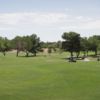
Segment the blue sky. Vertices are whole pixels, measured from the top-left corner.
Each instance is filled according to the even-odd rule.
[[[77,32],[81,34],[81,36],[87,36],[96,35],[94,34],[100,35],[100,0],[0,0],[0,36],[5,36],[9,38],[13,38],[17,35],[21,35],[21,36],[25,35],[29,35],[33,33],[35,33],[40,37],[42,41],[54,41],[61,40],[61,36],[66,30],[66,32],[73,31]]]

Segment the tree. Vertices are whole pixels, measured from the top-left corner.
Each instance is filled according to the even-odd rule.
[[[24,47],[23,42],[23,41],[22,37],[18,36],[17,36],[12,40],[11,44],[12,42],[12,49],[16,49],[17,51],[16,56],[18,56],[20,51],[24,51],[23,45]]]
[[[77,58],[79,56],[80,50],[80,34],[79,34],[75,32],[64,32],[62,36],[62,37],[65,41],[62,42],[62,48],[65,50],[70,52],[71,56],[72,57],[73,57],[73,53],[76,52],[77,54]]]
[[[100,36],[95,35],[89,38],[90,47],[90,50],[95,52],[95,55],[99,54],[98,53],[98,46],[100,43]]]
[[[100,42],[97,49],[98,51],[98,55],[100,55]]]
[[[84,58],[86,55],[86,53],[88,57],[88,53],[90,46],[88,39],[85,37],[86,38],[81,38],[80,45],[81,43],[81,50],[84,54]]]
[[[10,41],[6,38],[4,38],[0,37],[0,52],[2,52],[4,56],[6,55],[6,51],[10,50]]]
[[[17,51],[17,54],[16,55],[17,57],[20,51],[24,51],[25,52],[27,57],[29,56],[29,53],[33,53],[35,57],[36,55],[36,54],[40,47],[40,41],[39,36],[38,38],[36,34],[33,34],[29,36],[24,36],[22,37],[18,36],[14,38],[12,43],[13,45],[13,49],[14,47]]]
[[[39,36],[38,38],[36,34],[32,34],[29,38],[30,38],[30,49],[27,50],[35,55],[33,56],[36,56],[37,51],[39,51],[41,47],[40,46],[40,40]]]

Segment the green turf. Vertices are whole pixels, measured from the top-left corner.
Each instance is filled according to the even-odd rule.
[[[63,58],[67,56],[64,54],[58,55],[60,54],[55,54],[46,57],[39,55],[36,57],[27,57],[29,58],[23,57],[15,57],[15,55],[13,54],[9,54],[6,56],[4,57],[1,53],[0,55],[0,100],[100,100],[100,62],[92,61],[94,62],[84,62],[80,61],[76,63],[70,63],[63,59]]]

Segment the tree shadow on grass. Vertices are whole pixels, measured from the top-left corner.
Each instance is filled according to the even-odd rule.
[[[16,57],[28,58],[32,57],[36,57],[38,56],[30,55],[28,56],[24,55],[20,55]]]
[[[98,55],[88,55],[88,57],[95,58],[97,58]]]

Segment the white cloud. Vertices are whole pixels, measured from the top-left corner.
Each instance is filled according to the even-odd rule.
[[[82,16],[78,15],[80,16],[74,16],[66,14],[66,12],[57,13],[47,12],[49,13],[43,12],[39,13],[35,12],[30,13],[26,12],[27,13],[1,13],[0,16],[0,34],[4,36],[13,37],[18,34],[19,35],[24,35],[30,33],[30,34],[35,32],[37,33],[45,40],[51,39],[51,40],[55,38],[57,38],[57,37],[59,33],[59,38],[60,36],[64,31],[74,31],[81,30],[79,31],[90,30],[96,30],[100,29],[100,19],[96,19]],[[51,33],[51,38],[50,36]],[[55,37],[54,35],[55,33]],[[60,33],[61,31],[61,34]]]
[[[98,20],[96,20],[88,22],[85,26],[84,24],[84,28],[89,29],[100,29],[100,19]]]
[[[22,23],[27,24],[27,23],[34,24],[43,24],[41,25],[47,24],[51,24],[59,22],[63,19],[67,17],[67,15],[62,13],[10,13],[6,14],[0,14],[0,26],[1,24],[12,25],[16,25],[20,23],[20,24],[24,24]]]

